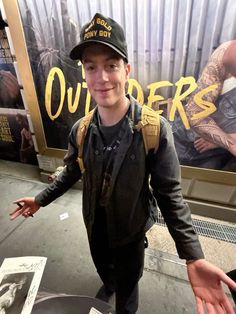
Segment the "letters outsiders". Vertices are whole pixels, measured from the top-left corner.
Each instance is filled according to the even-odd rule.
[[[90,108],[91,96],[87,88],[87,85],[85,81],[77,84],[74,100],[72,98],[74,88],[70,87],[66,90],[66,81],[62,70],[57,67],[53,67],[49,72],[47,79],[45,91],[45,105],[48,116],[52,120],[58,118],[63,108],[65,97],[67,96],[68,111],[73,114],[75,113],[78,107],[82,88],[86,90],[85,114],[89,112]],[[182,77],[174,84],[168,81],[161,81],[152,83],[147,86],[149,93],[147,100],[147,105],[152,108],[155,103],[162,102],[162,104],[168,104],[168,101],[164,101],[164,97],[160,95],[156,94],[157,89],[164,87],[175,85],[177,87],[172,102],[171,108],[168,113],[168,117],[169,121],[173,121],[177,110],[186,129],[190,128],[189,120],[188,119],[183,106],[182,101],[188,96],[198,87],[194,77],[189,76],[187,77]],[[217,88],[217,85],[211,85],[195,94],[194,96],[194,100],[201,110],[197,115],[191,117],[191,120],[202,118],[205,118],[217,110],[214,104],[203,99],[203,96]],[[136,89],[136,98],[139,103],[144,104],[144,94],[141,85],[134,79],[129,79],[128,84],[128,93],[132,94]],[[52,114],[52,93],[53,83],[56,77],[58,78],[60,87],[60,100],[56,112]],[[183,87],[188,85],[188,88],[181,94]],[[156,110],[159,114],[163,114],[163,110]],[[82,68],[82,78],[84,81],[84,76],[83,67]]]

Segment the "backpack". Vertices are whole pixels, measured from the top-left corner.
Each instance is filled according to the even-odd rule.
[[[141,130],[143,138],[146,154],[148,154],[149,149],[154,149],[154,152],[156,152],[159,146],[160,128],[160,115],[146,105],[143,105],[141,111],[141,119],[134,128],[139,131]],[[80,124],[77,131],[76,141],[79,149],[77,161],[79,164],[82,174],[85,170],[83,159],[83,148],[85,139],[90,122],[92,118],[95,108],[86,115],[81,119]]]

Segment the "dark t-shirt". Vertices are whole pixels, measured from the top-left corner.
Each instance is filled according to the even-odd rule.
[[[106,214],[105,205],[109,189],[110,183],[111,174],[113,166],[114,158],[119,146],[122,134],[121,130],[122,126],[125,116],[117,123],[111,126],[105,126],[101,124],[99,116],[98,115],[99,126],[99,130],[101,134],[103,141],[104,146],[103,149],[103,176],[101,190],[100,194],[100,198],[98,201],[98,206],[95,213],[95,218],[93,232],[93,239],[98,235],[96,234],[101,233],[101,229],[103,230],[104,236],[107,235],[106,224]]]

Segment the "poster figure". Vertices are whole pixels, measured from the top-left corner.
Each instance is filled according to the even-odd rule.
[[[35,163],[36,159],[36,153],[35,153],[33,141],[31,132],[29,128],[29,124],[26,115],[23,115],[17,112],[16,117],[16,122],[19,124],[20,128],[21,139],[20,150],[20,161],[24,163]]]
[[[180,162],[183,165],[236,172],[236,76],[236,62],[235,58],[236,50],[236,40],[232,40],[221,44],[212,54],[197,83],[198,87],[190,97],[185,106],[185,110],[189,120],[191,128],[187,131],[182,124],[179,117],[174,121],[172,127],[177,151]],[[203,97],[202,106],[197,105],[195,95],[208,87],[212,89]],[[209,109],[208,103],[213,103],[216,110],[206,117],[201,117],[201,111]]]
[[[16,313],[16,308],[19,312],[22,310],[27,293],[32,280],[33,274],[34,273],[17,273],[15,274],[7,275],[4,277],[2,282],[0,286],[0,314]]]
[[[35,151],[31,132],[30,132],[28,120],[25,111],[20,110],[8,109],[0,109],[0,158],[3,159],[20,162],[33,164],[37,164],[37,159]]]
[[[45,266],[46,262],[46,257],[31,257],[25,257],[5,258],[0,268],[0,314],[30,314],[32,310]]]

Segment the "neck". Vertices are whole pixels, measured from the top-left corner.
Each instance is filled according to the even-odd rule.
[[[114,125],[120,121],[123,118],[127,111],[129,106],[129,101],[127,97],[125,97],[125,98],[122,102],[122,103],[117,106],[109,107],[103,107],[98,105],[98,110],[102,125],[106,126],[110,126]]]

